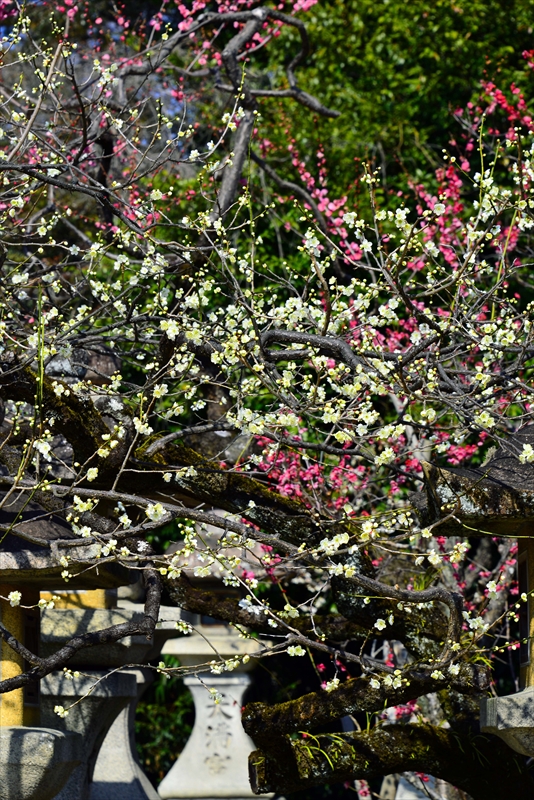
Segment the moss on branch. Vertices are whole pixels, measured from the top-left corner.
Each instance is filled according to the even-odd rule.
[[[256,750],[249,756],[249,769],[252,788],[257,793],[285,793],[304,789],[319,785],[380,777],[387,774],[409,771],[423,772],[442,779],[465,791],[475,800],[507,800],[511,797],[525,798],[534,796],[534,782],[525,762],[496,737],[461,735],[450,730],[426,724],[409,725],[394,724],[377,727],[373,730],[347,735],[332,735],[308,736],[295,741],[284,735],[268,750]]]
[[[344,523],[333,520],[329,517],[314,517],[308,508],[301,502],[284,496],[257,480],[239,472],[221,469],[217,463],[206,459],[195,451],[181,444],[169,444],[151,456],[146,455],[156,440],[151,436],[136,451],[137,467],[153,470],[155,466],[162,468],[179,467],[194,467],[195,474],[177,476],[176,484],[185,494],[235,514],[240,514],[253,523],[271,532],[281,539],[298,546],[303,543],[310,547],[326,536],[332,536],[342,531],[349,530]],[[137,480],[143,481],[146,490],[146,476],[140,475]]]
[[[109,429],[89,397],[80,396],[71,391],[67,396],[65,391],[59,397],[54,390],[53,381],[44,374],[42,384],[42,408],[44,416],[55,418],[54,432],[63,434],[72,447],[77,460],[84,461],[91,457],[102,444],[102,435],[109,434]],[[12,368],[4,373],[0,372],[0,398],[21,401],[36,406],[40,377],[28,366],[17,368]],[[114,460],[121,456],[115,451]]]
[[[262,703],[251,703],[246,706],[243,713],[242,722],[246,731],[257,744],[268,749],[275,746],[281,735],[290,734],[300,731],[311,731],[346,716],[363,712],[381,712],[384,708],[402,704],[440,688],[440,682],[426,673],[419,673],[414,669],[409,681],[396,689],[381,684],[379,689],[371,689],[369,677],[364,676],[350,680],[330,692],[315,692],[304,695],[299,698],[272,706]],[[475,665],[463,664],[458,676],[454,680],[456,692],[480,694],[481,690],[489,688],[487,678]]]

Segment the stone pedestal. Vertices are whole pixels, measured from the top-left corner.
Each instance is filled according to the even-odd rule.
[[[91,786],[90,800],[159,800],[159,796],[144,773],[139,763],[135,743],[135,713],[137,704],[143,693],[155,678],[155,671],[147,668],[121,670],[121,673],[133,674],[136,679],[136,694],[127,707],[122,710],[108,732],[97,758]],[[167,639],[178,635],[175,624],[181,617],[180,609],[163,605],[160,609],[160,621],[157,625],[152,641],[148,642],[145,637],[131,637],[132,641],[130,647],[134,649],[136,658],[128,645],[122,648],[122,654],[117,651],[116,656],[130,661],[139,660],[143,662],[153,661],[158,658],[162,648]],[[114,612],[122,614],[143,614],[143,605],[123,600]]]
[[[0,800],[51,800],[66,782],[73,771],[80,763],[83,750],[83,743],[78,735],[45,728],[17,727],[5,727],[0,730]]]
[[[158,800],[158,796],[143,772],[137,760],[134,736],[134,716],[138,699],[151,680],[151,669],[126,669],[114,673],[98,685],[97,689],[70,712],[64,723],[67,730],[79,730],[81,726],[86,733],[86,750],[83,761],[70,783],[54,800],[114,800]],[[51,655],[73,636],[106,628],[113,625],[141,620],[144,614],[143,604],[122,601],[117,608],[96,608],[85,605],[85,598],[79,596],[80,607],[73,607],[72,599],[59,608],[47,609],[42,613],[41,628],[41,655]],[[114,643],[83,649],[75,654],[68,666],[98,677],[107,674],[103,671],[127,664],[145,663],[158,658],[165,640],[178,635],[175,624],[180,618],[180,609],[162,606],[160,610],[160,619],[151,641],[143,635],[128,636]],[[83,694],[93,682],[79,678],[72,682],[64,679],[62,673],[57,673],[54,680],[45,679],[41,686],[47,712],[47,724],[53,724],[50,719],[60,719],[52,713],[54,705],[68,706],[76,699],[78,690]],[[97,703],[104,698],[108,700],[100,715]],[[79,789],[72,788],[77,780]]]
[[[250,682],[247,672],[255,666],[252,658],[246,665],[242,663],[236,670],[218,675],[207,672],[202,673],[202,681],[192,676],[184,678],[184,683],[191,691],[195,706],[195,723],[191,736],[178,760],[173,766],[158,788],[158,793],[163,800],[194,798],[213,800],[217,798],[247,798],[256,797],[251,790],[248,775],[248,756],[255,748],[253,741],[245,733],[241,723],[241,710],[243,695]],[[267,642],[240,637],[233,629],[223,624],[209,625],[195,624],[195,634],[168,641],[161,652],[178,656],[183,666],[196,667],[213,661],[240,658],[247,653],[251,656]],[[223,696],[221,703],[216,705],[208,689],[212,688]]]
[[[104,738],[117,716],[137,695],[136,675],[117,672],[107,676],[105,671],[91,671],[90,675],[84,675],[71,680],[66,678],[63,672],[52,673],[44,678],[41,683],[41,724],[55,727],[66,732],[75,732],[82,735],[84,747],[80,762],[62,790],[55,795],[55,800],[89,800],[90,792],[90,785],[96,760]],[[54,706],[58,705],[69,706],[80,698],[84,699],[70,710],[67,717],[61,718],[54,713]],[[94,686],[96,679],[104,677],[102,681]]]
[[[197,677],[185,677],[184,682],[192,693],[195,706],[195,724],[190,738],[184,750],[158,788],[159,795],[164,800],[191,798],[248,798],[255,797],[250,787],[248,775],[248,755],[254,748],[254,743],[244,732],[241,722],[241,709],[243,696],[251,678],[245,673],[220,675],[207,675],[203,678],[204,686]],[[217,705],[206,687],[213,688],[222,695],[222,701]]]
[[[482,732],[491,733],[500,737],[514,750],[526,756],[534,756],[534,685],[514,695],[495,698],[484,698],[481,702],[480,728]]]
[[[144,773],[138,761],[135,744],[135,717],[136,705],[144,691],[154,681],[155,671],[148,669],[125,670],[121,672],[133,675],[136,679],[137,693],[127,707],[121,711],[109,730],[98,755],[93,775],[89,800],[160,800],[159,796]]]

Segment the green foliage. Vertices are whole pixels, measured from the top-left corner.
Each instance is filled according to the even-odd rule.
[[[156,679],[138,705],[136,713],[136,744],[141,765],[152,783],[157,786],[169,770],[183,749],[191,733],[194,720],[194,710],[192,697],[180,678],[176,677],[167,678],[159,673]],[[179,665],[178,659],[165,655],[164,660],[167,666],[172,667]]]
[[[354,158],[372,158],[383,170],[383,177],[432,169],[452,135],[458,136],[460,129],[452,117],[453,112],[478,95],[481,79],[494,80],[505,89],[515,80],[530,97],[534,86],[531,72],[522,56],[522,51],[533,47],[532,18],[534,7],[532,0],[474,0],[443,0],[430,4],[424,0],[406,3],[401,0],[328,0],[317,4],[302,18],[306,23],[314,51],[298,75],[302,88],[320,96],[323,103],[342,112],[336,120],[315,117],[306,109],[285,104],[277,109],[270,103],[263,103],[262,112],[279,122],[273,138],[282,150],[287,147],[287,128],[295,138],[300,155],[307,158],[311,169],[315,151],[325,147],[332,197],[344,193],[355,176]],[[273,83],[283,80],[282,65],[287,62],[296,45],[295,35],[285,32],[274,48],[268,48],[265,58],[278,59],[278,72]]]

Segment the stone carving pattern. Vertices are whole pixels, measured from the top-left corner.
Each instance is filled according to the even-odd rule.
[[[214,705],[208,717],[212,719],[212,723],[207,726],[206,748],[211,751],[204,760],[211,774],[219,774],[227,769],[229,765],[232,740],[231,726],[227,720],[231,720],[232,715],[229,700],[223,699],[220,704]],[[222,753],[219,751],[227,751]]]

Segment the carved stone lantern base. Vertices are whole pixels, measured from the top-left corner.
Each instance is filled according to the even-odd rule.
[[[184,683],[192,693],[195,706],[195,722],[193,730],[184,750],[158,788],[158,792],[162,800],[193,798],[212,800],[216,798],[247,798],[256,797],[250,787],[248,775],[248,755],[254,748],[253,742],[245,733],[241,723],[241,708],[243,696],[251,680],[248,674],[240,673],[231,675],[205,675],[202,682],[194,676],[184,678]],[[217,704],[208,690],[213,688],[223,697]]]

